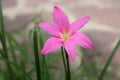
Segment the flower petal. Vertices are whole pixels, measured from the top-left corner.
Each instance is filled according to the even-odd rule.
[[[55,24],[59,26],[59,27],[66,28],[66,30],[69,26],[69,21],[67,16],[61,9],[56,6],[54,8],[53,16]]]
[[[43,29],[47,32],[53,35],[58,36],[59,30],[54,26],[50,24],[46,23],[41,23],[40,22],[39,27]]]
[[[62,46],[62,42],[59,38],[53,37],[52,37],[48,39],[45,44],[42,50],[41,49],[41,54],[46,54],[55,50],[61,47]]]
[[[65,42],[64,41],[64,46],[71,60],[74,61],[75,59],[75,46],[73,42],[69,40]]]
[[[82,33],[78,33],[78,32],[74,34],[73,34],[71,38],[75,43],[85,48],[93,49],[91,48],[93,48],[93,44],[92,43],[86,35]]]
[[[85,16],[87,17],[81,18],[79,19],[74,22],[70,25],[71,32],[75,32],[85,25],[89,20],[89,16]]]

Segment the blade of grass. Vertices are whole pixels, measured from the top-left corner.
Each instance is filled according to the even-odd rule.
[[[13,37],[11,33],[7,33],[7,35],[12,41],[15,48],[15,50],[20,52],[24,58],[22,59],[25,59],[25,63],[26,62],[29,63],[27,62],[31,63],[30,56],[26,46],[22,44],[19,42],[18,41],[14,36]],[[23,38],[23,35],[22,37],[19,33],[17,36],[21,36],[19,37]]]
[[[4,27],[4,23],[2,11],[2,5],[1,0],[0,1],[0,30],[2,39],[1,37],[1,39],[2,45],[6,59],[10,59],[8,57],[8,53],[6,43],[5,32]],[[12,80],[14,80],[14,76],[13,76],[11,67],[8,62],[7,64],[6,62],[7,69],[8,67],[8,72],[11,77]]]
[[[0,49],[0,54],[4,57],[5,56],[3,51],[4,50]],[[0,31],[0,39],[1,43],[3,43],[2,39],[2,35]]]
[[[42,55],[43,60],[45,68],[48,78],[48,80],[50,80],[50,74],[49,76],[48,66],[47,68],[48,65],[47,64],[45,55]]]
[[[16,50],[13,44],[14,43],[12,39],[11,38],[12,35],[9,35],[8,38],[9,47],[8,51],[9,49],[12,55],[12,59],[14,59],[12,61],[17,65],[18,64],[17,61],[17,57],[15,53],[15,49]],[[20,80],[21,76],[22,78],[22,79],[26,80],[27,78],[26,77],[22,75],[17,72],[19,70],[15,70],[13,67],[14,72],[13,72],[15,79]],[[22,68],[26,68],[23,66],[22,64]],[[21,64],[20,63],[20,65],[21,65]],[[25,71],[25,70],[24,69],[24,71]]]
[[[6,35],[3,33],[5,33],[4,30],[4,24],[2,11],[2,5],[1,0],[0,1],[0,31],[2,35]],[[3,37],[4,37],[5,36],[3,36]]]
[[[8,38],[9,46],[10,46],[10,50],[12,54],[12,58],[15,63],[17,64],[17,58],[15,52],[15,50],[13,46],[12,40],[9,36]]]
[[[100,77],[99,75],[98,80],[103,80],[103,78],[107,70],[110,65],[111,62],[117,51],[120,45],[120,38],[117,44],[113,50],[106,63],[104,67],[101,72]]]
[[[23,71],[26,72],[26,68],[29,64],[31,67],[35,64],[32,64],[32,61],[30,60],[30,55],[29,55],[29,52],[28,52],[27,47],[19,42],[18,41],[14,36],[13,37],[11,33],[7,33],[7,36],[12,41],[12,46],[13,46],[15,52],[17,51],[17,54],[19,52],[23,56],[19,58],[20,59],[20,62],[19,62],[20,64],[18,64],[20,68],[21,67]],[[26,76],[23,75],[23,74],[20,74],[20,76],[24,78],[24,80],[28,79],[27,80],[31,80],[31,77],[29,77],[29,79],[26,78]],[[21,34],[18,34],[17,36],[20,36],[22,39],[23,37],[21,36]],[[16,69],[15,72],[17,73],[17,75],[19,75],[16,71]],[[8,48],[11,49],[11,48]],[[26,73],[27,74],[27,73]],[[28,76],[29,76],[29,75]],[[18,77],[19,77],[19,76]]]
[[[1,43],[3,43],[2,34],[0,29],[0,39]]]
[[[5,57],[4,53],[2,49],[0,49],[0,54],[3,56],[1,57]]]
[[[2,11],[2,5],[1,0],[0,1],[0,30],[1,34],[0,35],[2,44],[4,51],[4,52],[6,56],[7,57],[8,57],[7,53],[6,42],[5,35],[4,24]]]
[[[90,74],[89,68],[85,60],[83,58],[83,64],[86,75],[89,80],[94,80],[92,77],[91,72]]]
[[[25,76],[23,77],[26,77],[30,80],[31,80],[30,76],[26,73],[22,67],[20,67],[11,61],[8,60],[8,59],[1,57],[0,56],[0,60],[10,64],[19,71],[23,73],[21,74]]]
[[[0,80],[5,80],[3,74],[2,70],[0,68]]]
[[[46,62],[46,57],[47,56],[43,55],[42,54],[43,66],[44,67],[46,68],[43,68],[46,72],[47,74],[47,80],[51,80],[48,69],[47,60]],[[44,40],[45,42],[43,34],[41,29],[39,29],[39,32],[40,36],[39,34],[40,38],[39,36],[40,44],[40,48],[42,49],[44,44]]]
[[[41,73],[40,67],[40,63],[39,59],[40,61],[39,57],[38,46],[38,41],[37,28],[37,24],[34,24],[34,29],[33,38],[34,48],[34,52],[35,60],[36,68],[37,80],[41,80]]]
[[[27,41],[31,48],[33,48],[33,44],[31,42],[33,31],[34,30],[30,30],[28,34]]]

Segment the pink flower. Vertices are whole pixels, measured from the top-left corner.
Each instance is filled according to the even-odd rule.
[[[88,22],[89,18],[89,16],[82,18],[81,18],[77,20],[71,24],[70,24],[67,16],[61,9],[56,6],[55,5],[53,14],[54,24],[42,23],[39,24],[39,27],[43,29],[50,34],[53,35],[52,37],[47,40],[42,50],[41,49],[41,54],[46,54],[51,52],[61,47],[61,46],[65,46],[64,47],[66,50],[71,60],[74,61],[75,57],[75,44],[76,44],[82,47],[91,49],[93,48],[93,44],[92,43],[85,34],[78,32],[77,31],[81,28]]]

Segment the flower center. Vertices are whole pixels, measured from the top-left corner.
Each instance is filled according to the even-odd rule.
[[[60,36],[63,41],[67,41],[70,37],[71,36],[70,31],[68,31],[65,29],[64,28],[62,33],[60,33]]]
[[[70,38],[70,34],[66,33],[63,33],[62,39],[66,41],[67,40]]]

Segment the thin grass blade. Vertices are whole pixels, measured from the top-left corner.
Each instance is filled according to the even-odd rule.
[[[34,30],[33,37],[34,51],[35,60],[36,68],[37,80],[41,80],[41,76],[40,63],[39,55],[38,46],[38,41],[37,28],[37,24],[34,24]]]
[[[101,72],[100,77],[99,75],[98,80],[103,80],[103,78],[107,70],[111,63],[111,62],[117,51],[120,46],[120,38],[117,44],[113,50],[106,63],[102,71]]]
[[[47,74],[47,80],[51,80],[48,68],[48,65],[46,60],[46,56],[44,55],[42,55],[42,61],[43,59],[42,64],[44,68],[43,69],[45,70],[45,74]],[[40,28],[39,30],[39,34],[40,38],[39,36],[40,43],[40,47],[42,50],[44,43],[44,39],[43,32]]]

